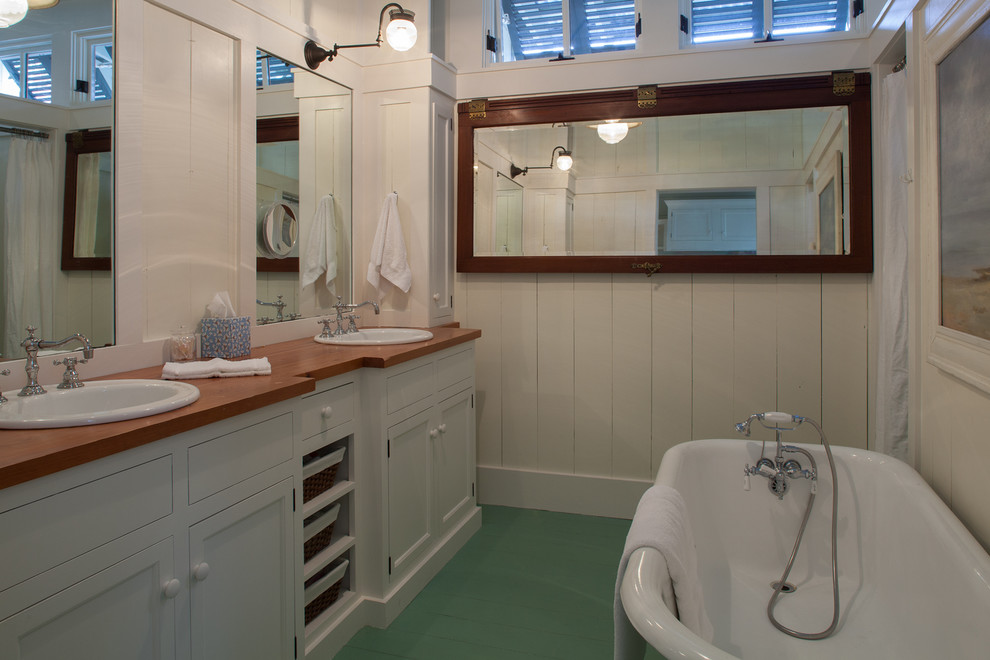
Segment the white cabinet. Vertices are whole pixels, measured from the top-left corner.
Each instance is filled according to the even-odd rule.
[[[192,656],[193,660],[241,660],[245,658],[289,658],[293,656],[294,634],[294,579],[292,481],[290,477],[193,525],[189,528],[190,576],[190,613]]]
[[[745,198],[735,199],[711,199],[665,200],[668,208],[668,218],[666,222],[666,238],[664,248],[666,252],[689,251],[712,252],[756,252],[757,242],[756,199]]]
[[[437,406],[439,416],[436,436],[434,440],[435,490],[435,527],[441,535],[445,533],[475,505],[475,425],[474,392],[472,387],[444,399]]]
[[[454,100],[436,91],[431,89],[431,186],[432,196],[430,206],[430,279],[429,326],[444,324],[453,319],[454,261],[455,234],[454,229],[454,125],[455,105]]]
[[[293,495],[293,418],[291,402],[265,408],[0,491],[0,551],[0,656],[5,660],[63,658],[98,660],[292,658],[295,641],[295,571]]]
[[[171,659],[175,657],[174,623],[175,617],[174,596],[178,594],[178,586],[166,596],[162,585],[174,575],[172,539],[165,539],[49,596],[0,622],[0,657],[9,660],[147,660]]]
[[[388,571],[391,576],[401,576],[428,548],[433,528],[431,499],[433,486],[432,442],[431,433],[436,433],[435,421],[432,410],[425,410],[390,427],[387,432],[388,500]]]

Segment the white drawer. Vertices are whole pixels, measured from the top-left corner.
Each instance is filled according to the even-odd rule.
[[[172,455],[167,455],[46,497],[0,514],[0,591],[166,516],[172,513]]]
[[[287,412],[275,417],[190,447],[188,451],[189,469],[189,504],[193,503],[236,484],[292,458],[293,452],[293,425],[292,414]]]
[[[474,353],[472,349],[468,349],[437,359],[437,389],[442,390],[454,384],[470,378],[474,375],[475,371]]]
[[[434,364],[432,362],[386,377],[387,413],[390,414],[431,396],[435,389],[434,378]]]
[[[299,409],[300,413],[301,439],[307,439],[325,431],[352,420],[354,416],[354,383],[346,384],[302,397]]]

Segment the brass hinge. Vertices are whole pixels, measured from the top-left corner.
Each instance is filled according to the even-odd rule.
[[[653,85],[651,86],[642,86],[637,88],[637,103],[639,108],[654,108],[657,104],[658,93],[657,86]]]
[[[832,72],[833,93],[837,96],[848,96],[855,93],[856,85],[856,73],[849,71]]]
[[[487,99],[479,99],[477,100],[472,100],[468,102],[469,119],[484,119],[487,115]]]

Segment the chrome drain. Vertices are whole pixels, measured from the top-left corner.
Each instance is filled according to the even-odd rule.
[[[788,582],[781,583],[780,581],[773,581],[770,586],[775,590],[778,588],[778,585],[782,585],[779,590],[781,594],[791,593],[795,591],[796,587],[792,584]]]

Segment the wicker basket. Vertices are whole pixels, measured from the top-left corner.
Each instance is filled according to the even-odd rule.
[[[330,545],[332,539],[334,526],[340,510],[340,504],[338,503],[320,513],[304,523],[304,562],[308,562],[323,550]]]
[[[303,492],[303,502],[305,503],[333,487],[340,466],[347,447],[340,448],[313,461],[304,467]]]
[[[305,588],[305,597],[306,603],[304,613],[305,624],[307,625],[336,602],[341,594],[343,580],[346,574],[348,564],[348,560],[344,559],[334,564],[327,566],[307,581]]]

